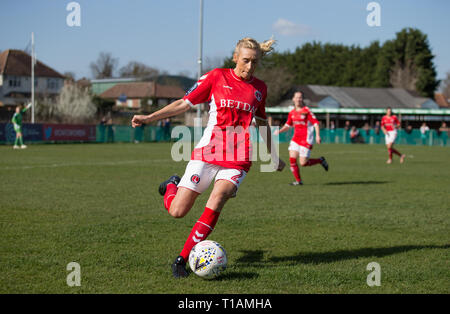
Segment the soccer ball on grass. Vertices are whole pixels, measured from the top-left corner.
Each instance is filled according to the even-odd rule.
[[[215,278],[222,272],[226,269],[227,263],[227,257],[225,249],[218,243],[214,241],[209,240],[205,240],[200,242],[193,247],[189,255],[189,264],[192,271],[197,275],[203,278],[207,279],[211,279]]]

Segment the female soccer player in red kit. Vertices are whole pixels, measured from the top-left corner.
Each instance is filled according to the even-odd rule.
[[[288,118],[286,124],[281,129],[274,132],[275,135],[285,132],[294,126],[294,134],[288,149],[289,150],[290,168],[294,176],[295,180],[291,185],[303,185],[299,168],[297,162],[299,158],[301,167],[312,166],[321,164],[327,172],[328,170],[328,164],[324,157],[310,159],[311,150],[313,146],[314,130],[316,135],[316,141],[319,145],[321,143],[319,123],[312,111],[303,103],[303,92],[297,91],[293,95],[294,109],[288,114]]]
[[[388,151],[389,156],[387,161],[388,165],[392,163],[392,158],[393,154],[400,156],[400,163],[404,163],[405,155],[400,153],[400,152],[393,148],[397,135],[397,130],[400,125],[398,118],[394,115],[392,115],[392,110],[389,106],[386,110],[386,115],[382,117],[381,124],[381,128],[385,135],[385,141]]]
[[[170,215],[176,218],[182,218],[189,212],[198,196],[208,188],[214,178],[214,186],[202,215],[193,228],[181,252],[172,265],[173,276],[177,278],[189,276],[185,266],[190,252],[194,245],[206,239],[215,227],[221,211],[228,199],[235,196],[251,165],[251,147],[248,129],[254,117],[259,127],[266,126],[260,130],[277,169],[281,171],[285,165],[272,148],[271,135],[265,112],[265,104],[267,88],[264,82],[252,76],[261,58],[273,49],[274,39],[260,43],[251,38],[244,38],[237,43],[232,59],[236,64],[235,69],[215,69],[202,76],[183,98],[175,101],[162,109],[149,115],[137,115],[132,118],[132,127],[184,113],[191,107],[204,102],[209,102],[209,119],[204,134],[192,153],[191,159],[187,166],[183,177],[173,176],[159,186],[159,191],[164,197],[164,205]]]

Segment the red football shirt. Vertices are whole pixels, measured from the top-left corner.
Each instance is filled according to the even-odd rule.
[[[209,119],[201,139],[192,152],[191,160],[200,160],[229,168],[240,169],[247,171],[251,168],[251,146],[249,128],[253,118],[266,120],[265,103],[267,92],[267,88],[264,82],[254,77],[247,81],[243,80],[237,76],[232,69],[215,69],[201,77],[197,83],[182,98],[192,106],[202,103],[208,102],[210,107],[209,112]]]
[[[396,130],[396,127],[400,124],[398,118],[394,115],[389,116],[385,115],[384,117],[383,115],[381,122],[381,126],[385,128],[387,132]]]
[[[292,140],[299,145],[303,146],[309,149],[311,149],[313,145],[314,137],[314,125],[319,123],[314,114],[309,107],[305,106],[298,111],[294,108],[288,115],[288,118],[286,124],[290,127],[294,127],[294,134]]]

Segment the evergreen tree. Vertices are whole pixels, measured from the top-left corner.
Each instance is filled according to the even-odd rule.
[[[436,79],[436,71],[433,62],[433,57],[426,34],[423,34],[420,30],[411,28],[405,28],[396,34],[396,38],[386,42],[383,46],[378,62],[377,73],[377,84],[384,87],[399,87],[415,91],[426,97],[433,97],[434,93],[440,82]]]
[[[433,57],[428,41],[427,36],[417,29],[406,28],[396,34],[396,39],[387,41],[382,45],[377,41],[372,42],[369,46],[363,48],[354,45],[348,46],[341,44],[310,42],[304,44],[293,51],[275,52],[264,58],[260,67],[264,77],[270,81],[271,77],[270,73],[285,74],[287,81],[291,81],[295,85],[311,84],[318,85],[361,87],[399,87],[415,91],[426,97],[432,97],[439,83],[433,62]],[[231,57],[224,61],[224,67],[235,67]],[[279,78],[274,78],[278,87],[272,89],[281,92],[286,87],[279,84]],[[273,82],[265,82],[269,85]]]

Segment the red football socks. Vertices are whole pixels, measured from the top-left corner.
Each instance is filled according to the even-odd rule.
[[[309,159],[305,166],[312,166],[318,164],[319,164],[321,163],[321,159],[319,158],[315,158],[317,159]]]
[[[169,183],[166,187],[166,191],[164,197],[164,205],[165,207],[169,212],[170,206],[176,194],[178,189],[176,185],[173,183]]]
[[[395,155],[401,156],[401,153],[396,150],[397,149],[391,148],[392,153],[397,154]]]
[[[197,221],[188,237],[180,254],[187,262],[191,250],[196,244],[206,239],[208,235],[212,232],[216,224],[220,214],[220,212],[217,212],[205,206],[205,209],[199,220]]]
[[[392,159],[393,153],[401,157],[401,153],[397,151],[397,150],[393,148],[389,148],[388,151],[389,155],[389,159]]]
[[[301,180],[300,172],[299,169],[296,158],[289,158],[290,162],[290,169],[294,176],[297,182],[300,182]]]

